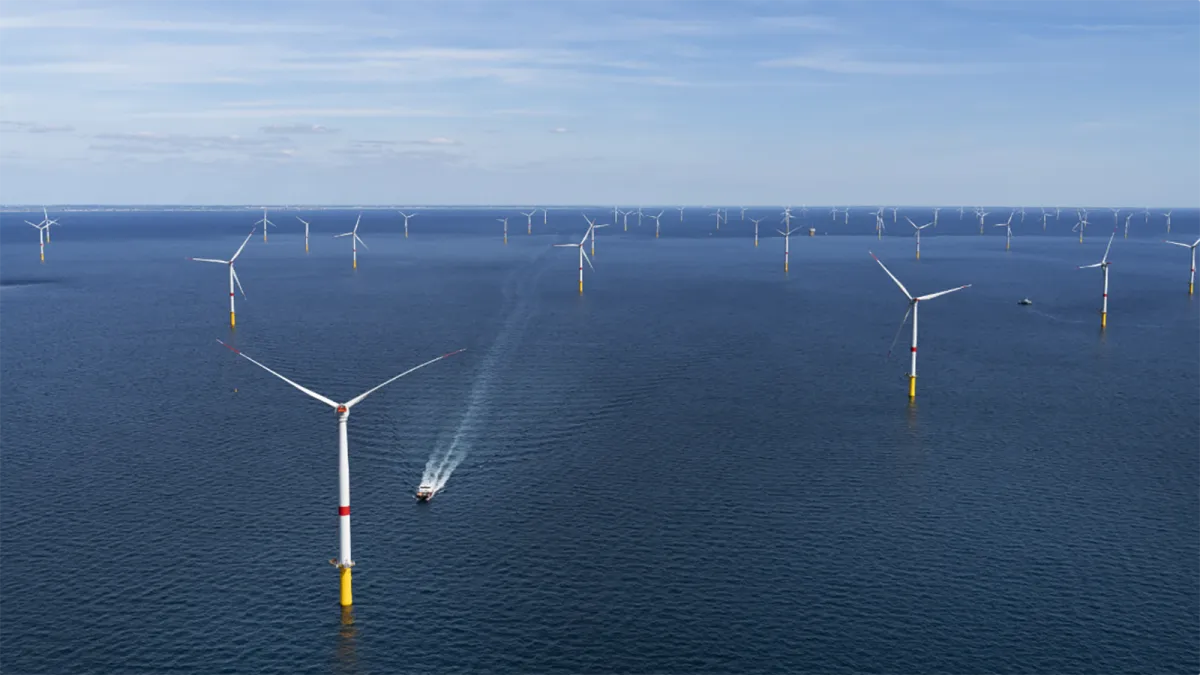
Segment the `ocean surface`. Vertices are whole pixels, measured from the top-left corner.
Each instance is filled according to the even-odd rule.
[[[1075,267],[1101,261],[1112,214],[1094,211],[1083,245],[1069,230],[1076,217],[1014,223],[1013,251],[1005,252],[1002,231],[945,209],[915,259],[906,213],[922,224],[930,211],[909,209],[877,240],[872,213],[857,209],[848,225],[815,209],[792,223],[818,234],[792,237],[790,274],[784,275],[778,208],[749,210],[763,221],[759,247],[737,209],[716,233],[710,208],[666,211],[657,241],[651,220],[600,230],[584,296],[577,293],[577,253],[549,245],[577,241],[587,226],[577,209],[551,209],[529,234],[517,210],[431,209],[411,221],[407,240],[394,212],[364,212],[357,272],[346,237],[356,211],[275,212],[267,244],[257,232],[236,264],[246,295],[229,330],[226,270],[185,258],[231,256],[261,211],[62,213],[41,265],[30,214],[0,213],[0,673],[1197,673],[1200,663],[1200,296],[1187,296],[1188,251],[1164,244],[1164,219],[1138,217],[1113,243],[1108,330],[1100,332],[1101,271]],[[337,439],[334,413],[218,345],[218,338],[331,399],[346,400],[414,365],[460,347],[468,351],[400,379],[354,407],[349,421],[356,606],[345,616],[337,605]],[[907,301],[867,252],[874,251],[914,294],[974,285],[921,306],[917,402],[907,401],[907,328],[887,359]],[[431,504],[417,504],[412,495],[428,464],[456,466]],[[1194,241],[1200,229],[1196,211],[1174,212],[1172,239]],[[308,256],[296,212],[313,222]],[[496,217],[511,216],[507,246]],[[589,212],[612,223],[610,208]]]

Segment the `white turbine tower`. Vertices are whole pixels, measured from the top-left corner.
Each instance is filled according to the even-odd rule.
[[[897,219],[898,207],[890,207],[892,211],[893,215],[893,220],[894,224],[898,222]]]
[[[893,340],[892,347],[888,350],[889,357],[895,343],[907,320],[910,312],[913,318],[913,324],[911,350],[911,363],[909,375],[909,396],[910,400],[914,399],[916,390],[915,385],[917,373],[918,317],[918,307],[920,301],[925,301],[970,287],[970,284],[965,285],[935,293],[916,297],[912,296],[903,285],[872,252],[872,256],[901,290],[909,300],[909,307]]]
[[[1174,211],[1169,211],[1163,214],[1166,219],[1166,231],[1168,235],[1170,232],[1171,220],[1171,216]]]
[[[351,555],[350,494],[347,423],[351,408],[376,391],[402,377],[427,366],[465,351],[465,348],[450,352],[409,369],[343,403],[338,403],[287,378],[222,341],[218,340],[225,347],[305,394],[333,408],[337,416],[338,430],[338,475],[339,499],[338,503],[339,547],[338,557],[329,562],[339,569],[340,605],[347,608],[353,604],[351,575],[351,569],[355,564]]]
[[[594,221],[590,221],[591,227],[590,226],[591,234],[591,253],[592,257],[596,257],[595,248],[595,230],[601,228],[610,226],[607,224],[595,224]]]
[[[1010,212],[1010,215],[1006,223],[998,223],[993,225],[997,227],[1006,227],[1006,251],[1010,250],[1011,246],[1011,223],[1015,212]]]
[[[350,236],[352,241],[353,268],[357,270],[357,243],[361,243],[369,250],[365,242],[358,237],[357,232],[361,219],[361,212],[357,217],[355,225],[352,231],[333,236],[336,238]]]
[[[882,232],[886,229],[885,226],[883,213],[884,209],[881,206],[875,214],[876,218],[876,224],[877,238],[881,240],[882,238]]]
[[[932,221],[935,229],[936,229],[938,222],[940,209],[941,211],[943,207],[937,207],[933,209],[934,220]]]
[[[49,219],[47,209],[43,206],[43,220],[36,224],[26,221],[29,224],[42,230],[44,234],[44,243],[47,244],[51,243],[51,226],[59,225],[58,221],[56,220]]]
[[[1026,213],[1025,212],[1025,207],[1021,206],[1020,205],[1019,210],[1021,217],[1022,224],[1025,220]]]
[[[1194,283],[1196,267],[1196,250],[1199,245],[1200,247],[1200,239],[1198,239],[1191,245],[1184,243],[1170,241],[1166,241],[1166,243],[1187,248],[1189,248],[1191,252],[1191,265],[1189,283],[1189,295],[1192,295],[1194,291]]]
[[[784,223],[786,228],[790,229],[790,219],[793,217],[791,211],[791,207],[789,206],[781,213],[782,217],[781,219]]]
[[[1130,213],[1131,214],[1127,214],[1124,230],[1124,238],[1128,238],[1129,225],[1130,221],[1134,214]]]
[[[547,225],[548,216],[548,212],[544,207],[541,209],[543,213],[543,225]],[[530,229],[527,233],[527,234],[531,234],[531,227]]]
[[[407,214],[403,212],[398,212],[404,219],[404,235],[407,239],[409,235],[409,219],[413,217],[417,217],[420,213]]]
[[[1107,260],[1113,239],[1116,233],[1115,227],[1107,246],[1105,253],[1100,263],[1078,267],[1078,269],[1095,268],[1101,268],[1103,273],[1103,292],[1102,301],[1101,324],[1102,329],[1106,328],[1106,324],[1108,293],[1108,285],[1109,275],[1108,268],[1111,263]]]
[[[1042,216],[1043,230],[1045,233],[1047,224],[1047,220],[1050,214],[1043,210]]]
[[[263,210],[263,218],[255,223],[255,226],[262,223],[264,230],[264,243],[268,242],[267,233],[268,226],[276,226],[273,222],[268,219],[267,210],[265,207]]]
[[[298,216],[296,216],[297,220],[303,224],[305,228],[304,240],[305,244],[305,250],[306,254],[309,253],[309,229],[310,223],[304,220]]]
[[[648,215],[647,217],[655,220],[655,238],[659,238],[660,232],[660,220],[664,212],[665,211],[661,211],[656,215]]]
[[[844,214],[844,225],[848,225],[849,216],[851,211],[850,207],[846,207],[843,212]]]
[[[235,282],[238,290],[242,293],[244,298],[246,297],[235,271],[235,262],[253,234],[254,230],[252,229],[230,260],[209,259],[197,258],[187,258],[190,260],[200,262],[215,263],[227,265],[229,277],[230,324],[231,328],[236,328],[235,303]]]
[[[757,248],[759,244],[759,224],[764,218],[755,219],[751,218],[751,220],[754,224],[754,244]]]
[[[508,223],[509,217],[499,218],[496,220],[503,223],[503,238],[504,244],[507,244],[508,236]],[[525,213],[521,215],[526,215]]]
[[[985,219],[987,215],[990,215],[990,213],[984,211],[981,209],[977,211],[977,215],[979,219],[980,225],[980,232],[981,236],[984,232],[985,224]]]
[[[1122,210],[1119,208],[1113,208],[1109,207],[1112,212],[1114,216],[1114,228],[1119,227],[1119,212]]]
[[[589,227],[578,244],[554,244],[553,247],[576,247],[579,251],[579,293],[583,294],[583,266],[585,260],[589,266],[594,272],[594,267],[586,254],[585,248],[585,244],[594,226],[594,221],[588,219],[585,214],[585,220],[589,223]]]
[[[680,215],[680,222],[683,222],[684,218],[684,211],[686,207],[680,206],[682,207],[676,207],[678,211],[679,209]]]
[[[921,230],[934,225],[933,220],[921,226],[917,226],[910,218],[906,216],[906,219],[915,230],[916,252],[916,259],[920,261],[920,234]]]
[[[716,216],[716,230],[719,231],[721,222],[721,213],[719,209],[714,213],[709,215]]]
[[[797,232],[799,228],[789,229],[785,231],[778,230],[776,231],[785,238],[785,274],[787,274],[789,270],[790,242],[790,234]]]
[[[836,207],[830,208],[831,218],[831,222],[836,222],[837,216],[840,210]]]

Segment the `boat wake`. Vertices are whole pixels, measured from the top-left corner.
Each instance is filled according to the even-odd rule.
[[[430,486],[433,495],[442,490],[454,471],[465,458],[478,437],[480,429],[486,427],[491,411],[491,389],[499,369],[498,364],[510,354],[515,345],[519,343],[534,310],[530,302],[534,283],[541,273],[531,279],[524,289],[517,288],[511,283],[504,289],[510,303],[516,295],[516,303],[510,311],[495,341],[489,349],[480,366],[478,375],[471,389],[466,410],[449,444],[435,448],[425,466],[420,485]]]

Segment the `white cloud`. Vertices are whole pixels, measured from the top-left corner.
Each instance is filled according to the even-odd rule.
[[[42,124],[25,121],[0,121],[0,131],[21,131],[40,134],[45,133],[56,133],[71,132],[75,130],[73,126],[56,124]]]
[[[315,135],[335,133],[339,130],[315,124],[309,125],[302,124],[288,125],[283,125],[273,124],[260,127],[260,132],[271,134]]]
[[[564,127],[556,127],[551,129],[550,128],[551,133],[560,134],[567,133],[568,129]]]
[[[886,60],[868,60],[833,54],[812,55],[792,57],[762,61],[758,65],[773,68],[796,68],[836,74],[900,76],[933,76],[978,74],[996,72],[1004,68],[1000,64],[918,61]]]

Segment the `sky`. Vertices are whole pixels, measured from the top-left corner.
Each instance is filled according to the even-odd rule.
[[[1200,206],[1200,3],[1193,0],[1094,1],[791,2],[409,1],[4,1],[0,6],[0,204],[795,204]]]

